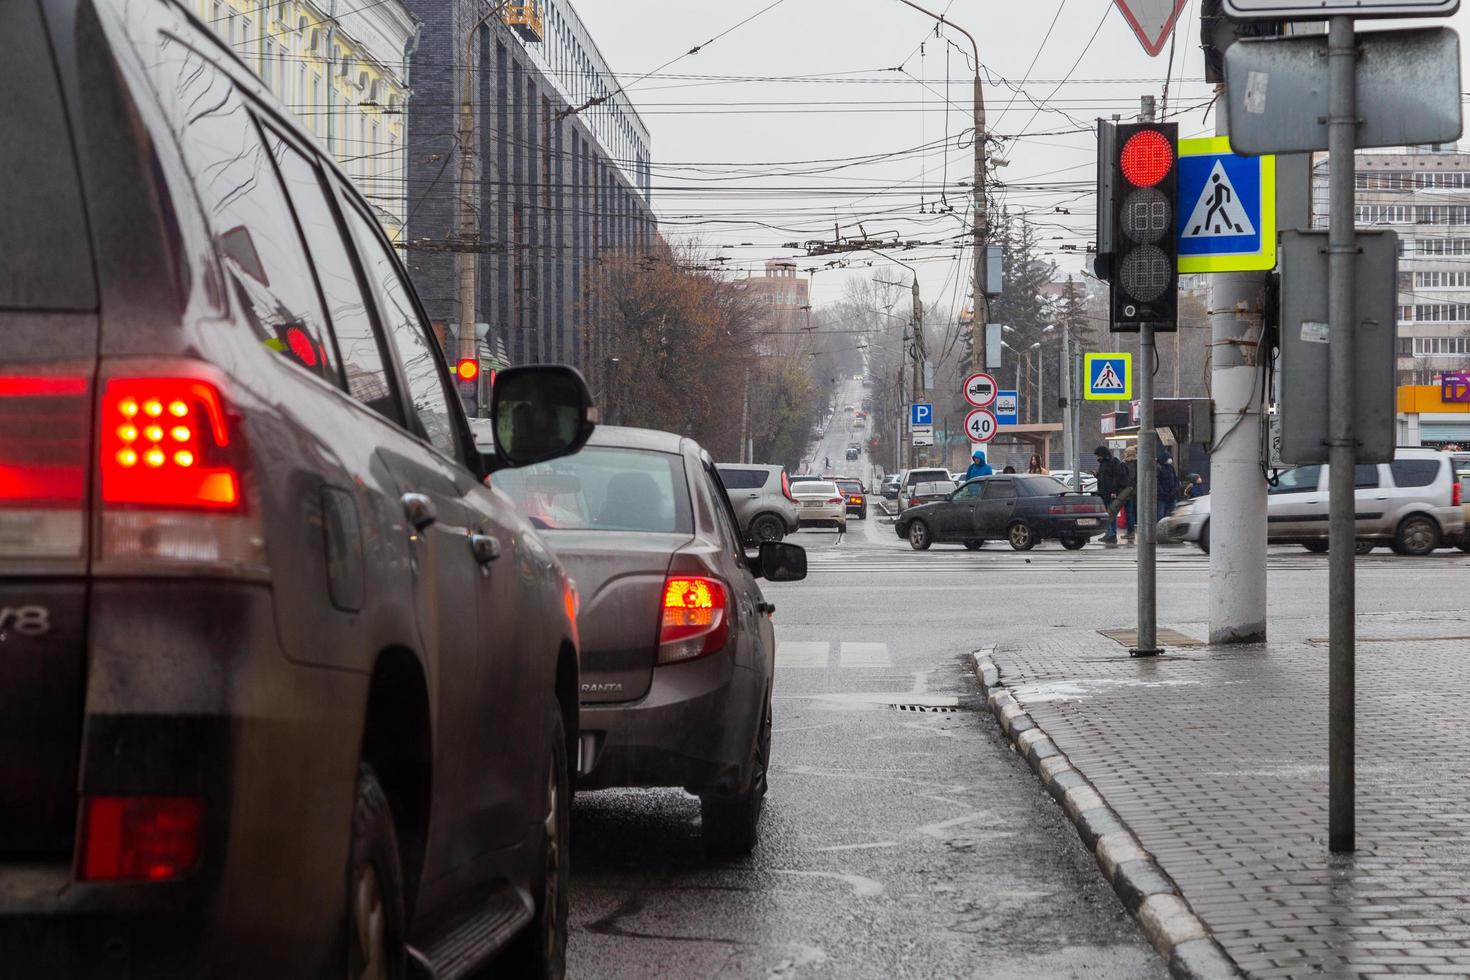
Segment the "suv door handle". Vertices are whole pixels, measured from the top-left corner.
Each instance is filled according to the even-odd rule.
[[[436,522],[437,516],[431,499],[423,494],[411,492],[402,495],[400,499],[407,519],[417,531],[421,531]]]
[[[748,493],[748,499],[758,499],[761,494],[755,493]]]
[[[482,565],[486,565],[500,557],[501,551],[498,540],[490,535],[471,533],[468,538],[471,551],[477,562]]]

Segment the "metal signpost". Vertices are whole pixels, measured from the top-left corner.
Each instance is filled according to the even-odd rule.
[[[1446,15],[1457,9],[1459,0],[1225,0],[1226,13],[1236,17],[1328,19],[1324,68],[1319,39],[1310,47],[1293,44],[1297,39],[1243,40],[1226,50],[1227,102],[1230,108],[1232,147],[1259,153],[1319,150],[1323,128],[1330,159],[1325,324],[1297,321],[1298,343],[1305,326],[1309,343],[1326,340],[1328,369],[1326,450],[1329,464],[1329,850],[1343,853],[1355,850],[1355,465],[1360,453],[1355,402],[1369,394],[1355,392],[1360,325],[1355,284],[1359,244],[1354,215],[1355,150],[1376,132],[1399,143],[1447,142],[1460,136],[1458,59],[1437,77],[1421,78],[1415,62],[1429,50],[1446,51],[1443,38],[1426,46],[1411,37],[1439,32],[1405,31],[1398,37],[1361,48],[1353,17]],[[1434,112],[1404,111],[1410,100],[1434,103],[1449,94],[1454,97],[1453,135]],[[1358,63],[1377,47],[1381,53],[1372,71],[1383,83],[1363,87]],[[1297,97],[1279,95],[1271,86],[1282,78],[1300,83]],[[1269,64],[1288,67],[1273,80]],[[1283,376],[1282,388],[1306,382]],[[1294,274],[1294,264],[1283,268],[1284,276]],[[1284,295],[1296,285],[1282,281]],[[1326,90],[1325,114],[1319,96]],[[1301,122],[1303,107],[1312,118]]]

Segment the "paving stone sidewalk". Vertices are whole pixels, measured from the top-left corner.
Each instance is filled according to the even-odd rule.
[[[1425,616],[1365,618],[1358,630],[1358,853],[1347,857],[1327,854],[1327,647],[1298,624],[1296,637],[1277,632],[1268,648],[1180,648],[1160,658],[1130,659],[1122,646],[1095,633],[1067,633],[994,653],[1001,681],[1124,820],[1241,969],[1252,977],[1424,975],[1470,976],[1470,640],[1470,617],[1458,612],[1437,620]],[[1185,634],[1205,635],[1202,624],[1182,624]]]

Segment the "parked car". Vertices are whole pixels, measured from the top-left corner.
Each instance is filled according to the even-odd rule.
[[[1388,544],[1397,554],[1421,556],[1460,542],[1465,529],[1464,496],[1449,455],[1438,450],[1414,447],[1397,449],[1392,464],[1359,464],[1355,469],[1356,526],[1357,552],[1366,554],[1379,544]],[[1312,551],[1326,552],[1328,541],[1328,466],[1311,464],[1281,470],[1276,485],[1267,488],[1267,533],[1269,543],[1300,544]],[[1184,502],[1158,525],[1161,542],[1192,542],[1208,553],[1210,536],[1210,497]]]
[[[6,202],[7,231],[27,246],[7,250],[0,282],[0,538],[0,770],[0,974],[9,977],[404,977],[408,962],[468,969],[492,961],[507,975],[549,977],[564,973],[571,748],[578,741],[576,591],[532,526],[484,478],[575,451],[590,435],[588,388],[569,367],[506,369],[495,386],[496,451],[478,453],[431,326],[371,205],[237,57],[182,5],[158,0],[51,0],[0,4],[0,33],[12,47],[0,62],[0,172],[25,191]]]
[[[667,432],[603,426],[579,454],[497,477],[497,484],[529,513],[545,512],[554,523],[543,535],[579,586],[582,602],[578,623],[582,639],[579,790],[619,787],[683,787],[700,797],[704,843],[712,853],[743,854],[755,847],[770,755],[774,632],[756,576],[788,582],[805,577],[805,552],[795,545],[763,541],[758,559],[748,558],[735,514],[713,463],[696,442]]]
[[[907,539],[914,550],[927,550],[933,542],[959,542],[971,550],[979,549],[987,539],[1005,538],[1016,551],[1031,550],[1040,540],[1057,539],[1069,550],[1081,549],[1091,536],[1103,533],[1107,511],[1097,496],[1071,492],[1052,477],[1036,475],[999,475],[972,480],[952,492],[945,500],[911,507],[894,524],[899,537]]]
[[[799,527],[796,501],[791,494],[789,477],[782,466],[767,464],[718,464],[718,471],[737,516],[742,534],[747,542],[779,541],[788,533],[794,533]]]
[[[912,497],[915,487],[921,483],[951,481],[950,473],[945,469],[939,468],[918,468],[903,471],[901,475],[899,493],[897,498],[899,513],[903,512],[912,505]]]
[[[860,519],[867,520],[867,490],[859,480],[850,478],[840,478],[835,481],[839,490],[846,499],[846,513],[850,516],[854,514]]]
[[[1460,486],[1462,509],[1465,525],[1458,537],[1456,544],[1461,550],[1470,553],[1470,452],[1455,452],[1450,454],[1457,478]]]
[[[880,495],[887,499],[896,500],[899,494],[900,482],[900,474],[894,473],[884,477],[879,489]]]
[[[911,508],[948,499],[958,486],[953,481],[945,480],[923,483],[916,485],[909,499]]]
[[[1069,469],[1050,470],[1048,475],[1061,482],[1071,490],[1074,485],[1074,471]],[[1091,473],[1083,471],[1081,475],[1081,492],[1088,493],[1096,493],[1097,487],[1097,478]]]
[[[793,482],[792,492],[798,504],[801,525],[830,525],[841,531],[846,528],[846,499],[833,479],[821,479]]]

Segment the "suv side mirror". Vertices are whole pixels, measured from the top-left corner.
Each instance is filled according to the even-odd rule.
[[[487,475],[499,469],[523,466],[575,453],[587,442],[595,428],[595,410],[588,385],[577,370],[563,365],[532,365],[506,369],[498,373],[493,388],[491,406],[494,453],[482,453],[482,470]]]
[[[804,547],[783,542],[766,541],[761,543],[758,557],[747,560],[754,574],[773,582],[798,581],[807,577],[807,557]]]

